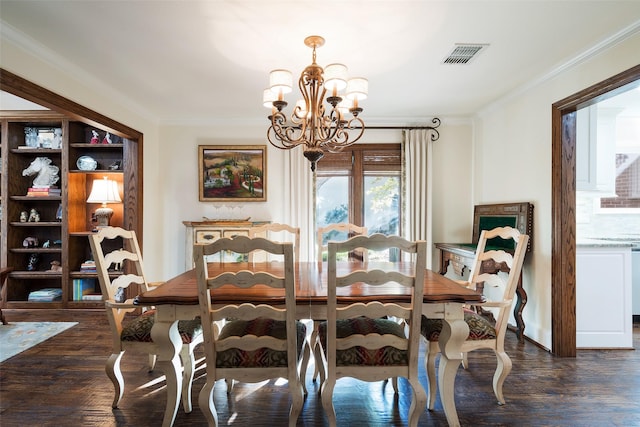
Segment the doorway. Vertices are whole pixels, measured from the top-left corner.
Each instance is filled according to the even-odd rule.
[[[552,105],[552,273],[552,353],[561,357],[576,357],[576,222],[575,218],[576,210],[575,198],[576,194],[576,110],[604,100],[617,94],[623,86],[640,79],[640,64],[630,69],[557,102]]]

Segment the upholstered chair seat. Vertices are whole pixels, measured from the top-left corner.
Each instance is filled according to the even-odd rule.
[[[247,351],[236,348],[232,348],[228,350],[217,352],[216,362],[217,368],[229,368],[240,367],[244,368],[257,367],[263,368],[270,367],[287,367],[287,352],[274,350],[269,348],[262,348],[252,351]],[[249,335],[254,335],[258,337],[265,336],[271,336],[282,340],[286,340],[286,322],[265,318],[259,318],[248,321],[242,320],[231,320],[226,323],[220,333],[219,339],[222,340],[232,337],[239,337]],[[306,327],[301,321],[296,321],[297,343],[297,349],[298,359],[300,359],[302,348],[305,342],[306,331]]]
[[[497,335],[495,328],[488,319],[475,312],[465,309],[464,318],[465,321],[469,327],[469,334],[466,340],[485,340],[496,339]],[[430,319],[422,315],[421,328],[421,333],[429,342],[437,342],[439,338],[442,328],[442,319]]]
[[[155,318],[155,310],[148,310],[125,325],[121,333],[121,340],[132,342],[153,342],[151,335],[151,330],[154,324]],[[183,344],[189,344],[202,334],[202,326],[199,317],[192,320],[183,320],[178,322],[178,330]]]
[[[369,350],[363,347],[357,346],[342,350],[336,350],[336,365],[341,366],[357,365],[368,366],[395,365],[407,365],[407,351],[390,346]],[[337,320],[336,332],[337,338],[341,339],[358,334],[364,335],[373,334],[391,334],[406,339],[403,325],[391,320],[385,319],[374,319],[363,317],[359,318]],[[326,337],[327,321],[319,323],[319,335],[321,344],[323,349],[327,349]]]

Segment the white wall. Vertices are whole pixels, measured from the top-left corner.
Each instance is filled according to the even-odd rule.
[[[640,33],[627,39],[529,88],[518,95],[487,108],[479,114],[474,134],[475,140],[474,174],[473,178],[475,182],[474,203],[495,203],[513,201],[529,201],[534,203],[534,251],[526,257],[524,271],[524,286],[529,298],[523,314],[526,326],[525,334],[546,347],[551,348],[551,135],[551,104],[638,64],[640,48]]]
[[[159,160],[158,137],[158,126],[153,120],[135,112],[135,106],[124,105],[121,100],[110,97],[112,91],[100,87],[98,83],[91,86],[85,85],[67,70],[52,65],[44,60],[46,56],[31,52],[26,52],[4,39],[0,38],[1,63],[0,67],[62,96],[124,124],[144,134],[143,178],[145,183],[157,183],[160,172],[163,168]],[[156,255],[151,248],[159,248],[163,246],[162,225],[163,218],[160,199],[157,195],[162,194],[158,185],[144,186],[143,240],[143,248],[145,255],[145,266],[152,280],[159,280],[163,276],[158,273],[162,265],[160,253]]]
[[[284,162],[284,152],[269,145],[265,139],[266,122],[259,125],[239,125],[227,127],[216,125],[204,126],[200,125],[162,126],[139,112],[135,105],[124,105],[121,100],[110,97],[112,91],[100,86],[99,81],[94,85],[83,85],[84,79],[76,79],[70,70],[64,70],[47,62],[36,52],[27,52],[4,39],[0,39],[2,54],[1,67],[30,81],[137,130],[143,134],[143,178],[144,182],[143,245],[146,271],[151,281],[165,280],[183,271],[184,265],[185,220],[197,221],[203,218],[251,218],[255,220],[283,221],[283,208],[286,195],[281,190],[284,184],[281,172]],[[440,138],[434,146],[434,242],[462,242],[470,239],[472,211],[471,194],[471,121],[457,119],[453,121],[441,117]],[[197,169],[198,145],[217,145],[246,145],[263,144],[268,146],[268,189],[267,202],[256,202],[243,204],[198,202],[198,174]],[[400,142],[403,134],[398,130],[369,130],[362,139],[362,143],[379,143]],[[434,265],[438,265],[438,252],[434,251]]]
[[[286,195],[282,190],[284,186],[282,170],[284,166],[284,151],[271,146],[265,139],[266,119],[265,124],[254,126],[228,127],[214,126],[162,126],[160,130],[159,159],[162,171],[158,182],[145,182],[145,192],[163,190],[157,194],[171,195],[163,198],[160,207],[163,217],[162,230],[164,241],[161,259],[166,260],[162,265],[162,278],[172,277],[184,270],[185,260],[184,244],[186,230],[182,221],[199,221],[204,217],[212,219],[229,219],[250,218],[256,220],[284,221],[284,206]],[[468,121],[447,124],[446,118],[439,129],[441,137],[434,145],[434,241],[470,241],[472,212],[470,183],[471,173],[470,126]],[[242,203],[224,202],[199,202],[198,197],[198,145],[267,145],[267,201]],[[402,135],[400,130],[366,130],[361,143],[396,143],[401,141]],[[146,211],[145,220],[152,214]],[[301,149],[295,149],[301,157]],[[433,265],[438,265],[436,257]],[[436,251],[434,257],[440,256]]]

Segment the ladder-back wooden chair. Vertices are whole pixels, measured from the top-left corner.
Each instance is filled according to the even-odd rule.
[[[368,232],[366,227],[361,227],[351,223],[334,223],[317,229],[316,244],[317,258],[317,262],[321,264],[324,260],[324,255],[327,251],[328,247],[326,243],[329,240],[346,240],[351,237],[359,235],[367,235]],[[301,378],[304,380],[306,376],[306,372],[310,358],[310,353],[315,353],[315,348],[317,340],[318,322],[314,320],[313,325],[313,330],[308,342],[308,347],[305,352],[301,366]],[[361,259],[367,261],[367,252],[361,248],[358,248],[346,256],[353,261]],[[321,369],[317,360],[314,369],[313,380],[314,382],[319,375],[321,382],[325,382],[324,373]]]
[[[294,262],[298,262],[300,259],[300,228],[291,226],[286,224],[276,223],[269,223],[261,226],[251,227],[249,231],[249,237],[262,237],[269,240],[281,242],[290,241],[294,244]],[[254,251],[249,254],[249,262],[258,261],[258,257],[256,257],[258,251]]]
[[[464,366],[468,367],[467,352],[482,348],[494,350],[497,360],[497,365],[493,378],[493,389],[499,404],[504,404],[503,385],[512,368],[511,360],[505,351],[504,344],[507,325],[526,251],[529,235],[521,234],[516,228],[506,227],[500,227],[482,231],[478,242],[474,264],[466,285],[475,289],[476,284],[484,284],[485,302],[465,310],[464,319],[469,327],[469,334],[462,346],[465,361]],[[442,319],[429,319],[422,317],[422,335],[427,339],[427,351],[425,357],[425,368],[428,380],[429,409],[434,409],[437,392],[436,381],[435,359],[440,350],[438,341],[442,327]],[[515,249],[512,254],[504,250],[490,250],[485,252],[487,241],[495,238],[513,240]],[[509,267],[509,273],[480,273],[482,262],[504,263]],[[494,323],[481,314],[472,309],[476,307],[490,312],[495,319]]]
[[[145,276],[141,253],[135,232],[125,230],[119,227],[105,227],[88,237],[96,266],[101,292],[112,333],[113,343],[113,350],[107,361],[105,371],[114,386],[115,393],[112,407],[117,408],[124,391],[124,380],[120,365],[122,357],[126,350],[149,355],[150,370],[154,369],[156,347],[151,337],[151,331],[155,318],[155,310],[151,307],[135,305],[131,299],[124,300],[125,290],[132,285],[139,285],[139,292],[146,292],[151,287]],[[203,342],[202,329],[199,318],[191,321],[178,321],[178,327],[183,343],[180,353],[183,369],[182,401],[185,412],[189,413],[192,409],[191,398],[191,386],[194,374],[195,362],[193,353],[195,346]],[[126,315],[140,308],[144,311],[136,317]]]
[[[292,400],[289,415],[289,426],[295,426],[303,404],[304,395],[298,372],[298,363],[306,333],[305,325],[295,319],[296,310],[295,279],[292,243],[276,243],[263,238],[251,238],[244,236],[237,236],[232,239],[223,238],[206,245],[194,245],[194,251],[201,318],[203,323],[206,363],[206,382],[199,395],[199,405],[210,425],[218,426],[218,418],[213,397],[215,381],[225,379],[228,384],[234,380],[245,382],[259,382],[267,379],[286,378]],[[236,272],[229,271],[214,277],[208,277],[206,256],[226,250],[246,255],[255,249],[284,256],[284,274],[280,277],[270,273],[244,270]],[[283,290],[284,306],[277,307],[265,304],[230,304],[219,307],[212,304],[210,296],[218,287],[231,285],[240,288],[250,288],[257,285],[264,285]],[[218,333],[217,324],[224,323]]]
[[[319,346],[315,356],[317,360],[322,360],[326,371],[326,379],[321,386],[321,401],[331,426],[336,426],[336,416],[333,404],[333,392],[337,380],[344,377],[351,377],[370,382],[386,380],[390,377],[406,377],[413,390],[412,402],[409,411],[409,426],[417,426],[419,418],[426,405],[427,397],[418,378],[418,365],[420,338],[420,324],[422,309],[426,260],[426,241],[411,242],[397,236],[374,235],[368,236],[357,236],[343,242],[328,242],[328,320],[319,324]],[[378,251],[394,247],[413,256],[414,270],[412,274],[403,273],[390,264],[377,268],[373,264],[355,272],[339,276],[337,270],[337,254],[351,251],[357,248]],[[363,283],[370,286],[380,286],[394,282],[411,289],[411,302],[402,304],[374,302],[366,303],[341,304],[337,297],[339,288]],[[401,324],[389,318],[406,319],[406,324]]]

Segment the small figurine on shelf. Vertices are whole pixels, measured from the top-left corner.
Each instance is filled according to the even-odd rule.
[[[97,131],[93,130],[92,131],[92,135],[93,135],[90,141],[91,144],[98,144],[99,142],[99,135]]]
[[[40,215],[36,209],[31,209],[29,215],[27,223],[28,222],[40,222]]]
[[[120,168],[120,161],[116,161],[114,162],[108,166],[108,169],[111,170],[119,170]]]
[[[28,248],[30,248],[37,247],[39,243],[38,239],[35,237],[26,237],[23,241],[23,247]]]
[[[48,271],[51,272],[61,272],[62,270],[61,264],[59,261],[55,260],[50,263],[51,267]]]
[[[47,188],[59,181],[59,177],[58,174],[60,169],[56,166],[51,164],[52,160],[47,157],[36,157],[27,168],[22,171],[22,176],[31,176],[37,173],[38,174],[34,180],[32,186],[34,188]]]
[[[32,253],[29,258],[27,268],[28,271],[36,271],[39,260],[39,254],[37,253]]]
[[[102,141],[102,144],[112,144],[111,137],[109,132],[108,131]]]
[[[27,222],[28,217],[28,213],[26,211],[22,211],[20,214],[19,220],[22,224],[23,223]]]
[[[25,145],[30,148],[39,148],[40,145],[38,139],[38,129],[36,128],[30,127],[26,127],[25,130]]]
[[[51,146],[52,149],[60,149],[62,146],[62,129],[60,128],[55,128],[54,131],[54,135]]]

